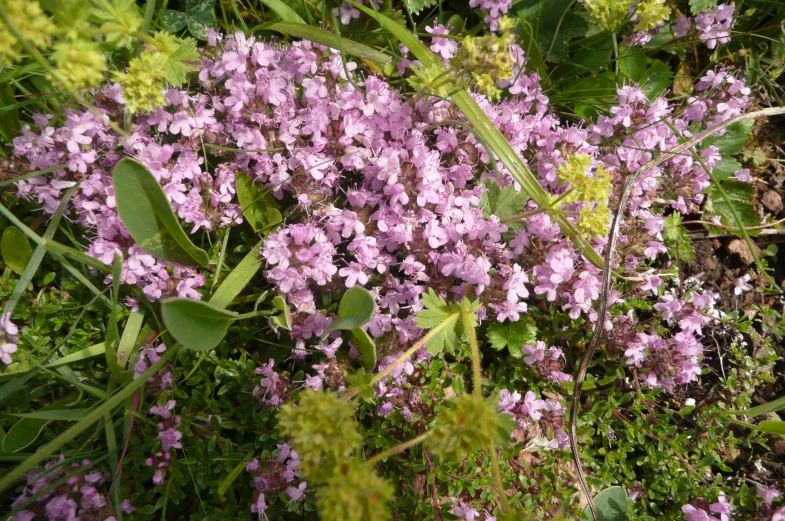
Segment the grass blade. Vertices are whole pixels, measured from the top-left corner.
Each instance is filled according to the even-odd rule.
[[[282,22],[276,22],[269,24],[265,24],[254,29],[263,29],[278,32],[286,35],[311,41],[338,50],[342,48],[344,53],[360,58],[365,58],[378,63],[383,64],[387,63],[391,60],[390,56],[365,45],[343,38],[339,37],[333,33],[308,25],[302,23]]]

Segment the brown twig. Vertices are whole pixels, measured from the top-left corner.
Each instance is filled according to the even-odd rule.
[[[606,246],[598,316],[591,339],[582,358],[576,377],[571,403],[569,424],[570,428],[569,437],[571,450],[582,490],[587,499],[594,521],[600,520],[586,480],[577,443],[577,418],[582,388],[590,362],[602,339],[607,312],[612,270],[612,263],[616,248],[618,233],[633,186],[643,173],[652,170],[683,151],[689,149],[715,133],[735,123],[745,120],[785,113],[785,108],[770,108],[736,116],[700,133],[691,139],[680,144],[651,161],[626,178],[622,185],[618,206],[613,218]]]

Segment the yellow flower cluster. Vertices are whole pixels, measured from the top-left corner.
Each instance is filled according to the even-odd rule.
[[[18,33],[14,33],[7,24],[0,20],[0,65],[12,64],[19,60],[21,54],[24,50],[22,41],[17,36],[21,37],[39,50],[48,48],[52,42],[52,36],[55,31],[55,26],[51,19],[45,14],[36,0],[0,0],[0,8],[4,12],[8,22]]]
[[[57,83],[70,90],[86,90],[100,86],[104,81],[107,68],[106,59],[96,42],[84,40],[58,42],[54,47],[53,59],[58,67],[50,74],[50,78]]]
[[[464,38],[461,45],[451,63],[455,69],[461,72],[477,90],[492,100],[500,97],[501,92],[497,85],[497,81],[509,79],[512,75],[512,67],[513,63],[512,46],[514,42],[514,36],[511,31],[514,26],[514,20],[504,17],[500,20],[499,27],[502,33],[498,35],[492,33],[479,37],[468,36]]]
[[[593,22],[602,30],[614,30],[624,22],[630,10],[630,0],[585,0],[584,4]],[[648,31],[654,29],[670,17],[671,9],[665,4],[665,0],[641,0],[635,7],[633,18],[635,22],[634,30],[639,31]]]
[[[122,86],[127,108],[131,113],[152,112],[165,104],[165,98],[163,92],[167,85],[166,70],[164,66],[166,58],[162,53],[147,50],[129,62],[127,72],[121,72],[117,71],[113,73],[113,79]]]
[[[560,204],[568,204],[576,202],[585,203],[579,213],[579,217],[576,228],[586,239],[605,235],[608,229],[610,212],[608,206],[612,187],[611,182],[611,174],[600,165],[592,173],[588,173],[593,163],[590,155],[580,153],[567,156],[567,162],[560,165],[556,172],[558,181],[563,184],[569,184],[570,189],[565,196],[559,198]]]

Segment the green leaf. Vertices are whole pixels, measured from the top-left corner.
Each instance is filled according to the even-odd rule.
[[[227,307],[235,297],[237,297],[248,284],[261,267],[261,253],[262,241],[253,246],[243,259],[230,273],[223,281],[219,287],[209,300],[210,303],[220,308]]]
[[[422,10],[427,8],[431,8],[439,4],[439,0],[404,0],[406,6],[413,15],[419,14]]]
[[[179,39],[178,47],[169,55],[164,63],[167,79],[173,86],[180,86],[184,84],[187,78],[188,73],[198,69],[201,59],[196,47],[196,43],[194,39],[190,38]]]
[[[19,108],[20,106],[16,101],[14,94],[14,90],[10,82],[6,82],[0,81],[0,110],[3,114],[0,118],[0,135],[8,142],[18,135],[20,126]],[[40,98],[34,101],[41,101]]]
[[[723,225],[747,228],[748,234],[752,235],[760,230],[750,230],[749,228],[761,225],[761,220],[752,202],[755,192],[754,185],[734,180],[728,180],[721,183],[721,187],[727,196],[727,201],[715,188],[705,204],[702,219],[708,221],[713,216],[719,216]],[[713,233],[722,233],[728,231],[709,225],[704,226]],[[734,215],[734,211],[739,220]]]
[[[434,330],[439,329],[426,344],[429,351],[434,354],[443,350],[446,346],[451,350],[455,350],[460,344],[460,337],[463,331],[460,309],[456,309],[448,304],[431,289],[422,298],[424,309],[418,312],[415,317],[415,321],[420,328]]]
[[[729,157],[724,157],[714,166],[713,173],[720,180],[724,181],[734,176],[735,172],[742,169],[742,165],[734,159]]]
[[[114,170],[113,180],[117,209],[122,221],[134,239],[144,251],[156,257],[186,265],[206,265],[209,259],[207,253],[193,244],[181,227],[160,185],[151,172],[143,165],[137,161],[129,158],[124,158],[119,161]]]
[[[681,260],[690,262],[694,260],[694,251],[685,227],[681,226],[682,216],[679,212],[665,218],[664,241],[664,245],[670,250],[673,257]]]
[[[214,13],[215,0],[185,0],[185,8],[188,15],[192,16],[196,14],[205,12]]]
[[[237,314],[209,303],[185,298],[172,298],[162,301],[161,308],[163,322],[173,337],[185,347],[197,351],[206,351],[214,348],[220,344],[227,332],[230,324]]]
[[[270,317],[268,321],[271,328],[277,333],[279,327],[280,328],[290,331],[292,326],[290,310],[288,304],[285,299],[285,296],[279,295],[274,298],[272,302],[273,306],[281,311],[280,314]]]
[[[56,421],[77,421],[83,418],[89,409],[83,408],[77,409],[42,410],[29,413],[10,413],[11,416],[30,419]]]
[[[217,29],[217,25],[214,13],[211,9],[210,11],[202,11],[194,13],[189,13],[187,24],[189,32],[196,39],[204,41],[207,40],[207,28]]]
[[[302,23],[280,22],[276,22],[271,24],[265,24],[259,28],[281,33],[286,35],[311,41],[338,50],[342,49],[345,54],[361,58],[365,58],[377,63],[384,64],[391,60],[390,56],[365,45],[345,38],[339,38],[336,34]]]
[[[305,24],[306,22],[287,4],[280,0],[261,0],[263,4],[264,4],[269,8],[282,20],[286,22]]]
[[[523,355],[522,347],[525,345],[533,345],[536,341],[538,331],[534,320],[530,317],[526,316],[522,316],[518,322],[494,323],[488,326],[487,335],[488,340],[493,348],[500,350],[507,348],[514,357],[518,358]]]
[[[486,216],[495,215],[501,220],[503,220],[520,214],[530,198],[523,190],[518,190],[511,184],[502,188],[494,181],[489,180],[484,183],[486,189],[483,193],[481,201],[481,206],[485,212]],[[516,225],[520,226],[520,223],[510,223],[507,225]]]
[[[243,461],[236,465],[234,469],[223,479],[220,482],[217,489],[217,493],[220,501],[224,502],[226,501],[225,497],[226,492],[230,489],[233,483],[242,473],[245,469],[246,463],[247,462]]]
[[[763,421],[759,424],[758,429],[762,432],[772,434],[776,434],[785,437],[785,422],[781,421]]]
[[[619,486],[612,486],[601,491],[594,497],[594,501],[597,511],[598,517],[598,521],[624,521],[628,519],[628,511],[627,504],[628,496],[625,490]],[[589,506],[584,509],[581,521],[593,521],[593,517]]]
[[[649,66],[644,73],[640,82],[642,89],[649,99],[653,99],[659,97],[672,83],[673,73],[668,65],[659,60],[649,60]]]
[[[717,0],[689,0],[690,10],[693,16],[700,14],[704,11],[710,7],[713,7],[717,5]]]
[[[22,418],[13,425],[5,436],[2,441],[2,451],[6,453],[15,453],[27,447],[36,441],[42,430],[49,422],[49,420],[26,418]]]
[[[368,335],[366,331],[360,328],[355,328],[350,331],[355,345],[362,358],[362,364],[364,369],[369,372],[373,371],[377,363],[377,358],[376,345],[372,338]]]
[[[368,290],[358,286],[354,286],[346,291],[343,296],[339,305],[338,314],[338,318],[332,322],[325,332],[326,335],[335,330],[351,330],[359,328],[368,322],[372,318],[376,311],[376,303],[374,298]]]
[[[646,55],[644,50],[637,46],[632,48],[623,48],[618,61],[621,72],[628,78],[634,82],[638,83],[642,81],[644,73],[646,69]]]
[[[588,29],[588,25],[586,21],[571,11],[572,0],[524,0],[513,5],[513,15],[530,25],[537,45],[541,51],[545,53],[545,59],[554,62],[559,62],[566,58],[568,54],[567,43],[569,39],[584,35]]]
[[[238,200],[242,209],[244,217],[256,232],[260,233],[282,222],[282,215],[278,209],[275,199],[270,192],[263,184],[254,182],[253,178],[245,174],[237,173],[235,182]]]
[[[708,137],[704,140],[701,148],[705,148],[711,145],[716,146],[723,155],[734,155],[742,150],[752,138],[752,131],[754,124],[754,120],[750,119],[738,122],[728,126],[725,133],[721,136]]]
[[[785,396],[777,399],[749,409],[738,411],[727,411],[727,413],[732,415],[739,414],[743,414],[752,417],[779,411],[785,408]]]
[[[165,9],[161,16],[161,20],[166,30],[172,33],[178,32],[186,26],[188,17],[185,13],[170,9]]]
[[[31,258],[33,253],[27,238],[23,232],[14,226],[9,226],[3,233],[0,243],[0,250],[3,260],[7,266],[19,275],[23,274]]]

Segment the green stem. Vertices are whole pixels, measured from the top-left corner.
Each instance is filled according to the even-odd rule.
[[[370,465],[373,465],[382,460],[404,451],[423,442],[431,434],[430,430],[417,437],[385,450],[373,456],[365,462]]]
[[[429,333],[422,338],[399,357],[395,362],[373,377],[369,385],[374,386],[380,381],[387,377],[391,372],[406,361],[416,352],[425,345],[444,328],[453,325],[454,321],[458,319],[458,314],[454,313],[443,321],[438,325],[429,331]],[[351,399],[358,393],[358,389],[350,389],[345,395],[346,399]]]
[[[491,455],[493,471],[498,495],[505,512],[514,512],[511,506],[505,489],[503,483],[498,457],[494,443],[491,442],[489,449]]]
[[[479,350],[476,336],[476,332],[471,320],[471,315],[467,312],[462,312],[461,315],[469,340],[472,356],[474,395],[481,397],[482,395],[482,388],[481,367]]]
[[[35,177],[47,174],[55,171],[60,170],[67,168],[67,164],[59,165],[45,169],[26,173],[6,180],[0,181],[0,187],[4,186],[24,180]]]
[[[511,222],[514,222],[528,218],[541,213],[551,212],[553,211],[546,208],[537,208],[537,209],[510,217],[503,219],[500,221],[503,225]]]

